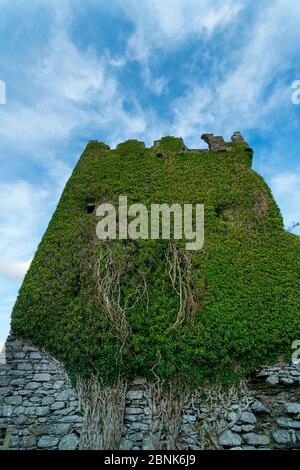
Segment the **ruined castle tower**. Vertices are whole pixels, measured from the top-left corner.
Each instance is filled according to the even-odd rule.
[[[300,336],[299,287],[299,237],[285,232],[280,212],[266,183],[252,168],[253,151],[237,131],[229,142],[210,134],[202,135],[209,150],[189,149],[181,138],[163,137],[148,149],[143,142],[133,140],[120,144],[113,150],[103,143],[93,141],[88,144],[68,183],[23,283],[12,316],[12,328],[0,366],[0,446],[11,449],[239,449],[298,448],[300,444],[300,370],[290,345]],[[130,223],[133,219],[138,227],[138,210],[148,211],[153,205],[204,206],[204,246],[191,252],[186,249],[187,232],[182,231],[182,238],[175,236],[171,225],[169,237],[128,237],[100,240],[95,231],[99,220],[99,204],[115,208],[121,195],[127,197]],[[120,228],[122,217],[117,213],[115,227]]]

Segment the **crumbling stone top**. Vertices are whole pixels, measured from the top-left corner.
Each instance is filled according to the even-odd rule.
[[[222,152],[230,150],[230,145],[226,142],[222,136],[216,136],[211,133],[204,133],[200,138],[205,141],[208,145],[208,150],[210,151],[217,151]],[[178,141],[178,148],[177,150],[183,153],[194,152],[203,152],[207,150],[203,149],[189,149],[185,144],[182,138],[172,138]],[[234,142],[239,142],[248,145],[243,137],[240,132],[237,131],[232,134],[231,141]],[[153,147],[158,150],[163,146],[163,140],[170,138],[168,137],[153,141]],[[161,155],[160,153],[157,155]]]
[[[240,142],[245,143],[245,139],[243,137],[240,132],[234,132],[234,133],[231,138],[231,141],[234,142]]]
[[[215,136],[212,134],[203,134],[201,137],[201,139],[205,141],[208,144],[210,152],[211,151],[225,151],[227,150],[227,146],[222,136]]]

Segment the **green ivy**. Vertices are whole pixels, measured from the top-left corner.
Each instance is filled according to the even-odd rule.
[[[292,341],[300,338],[299,277],[300,273],[300,238],[284,231],[282,217],[269,189],[261,177],[252,170],[249,149],[243,144],[231,144],[228,152],[182,152],[182,139],[164,137],[155,148],[146,149],[144,143],[132,140],[119,145],[114,151],[106,145],[95,141],[88,144],[68,183],[23,283],[12,315],[12,328],[16,333],[42,347],[65,364],[71,375],[80,374],[86,376],[96,372],[108,383],[115,381],[120,375],[129,379],[139,375],[151,379],[154,373],[168,381],[175,377],[193,386],[208,381],[231,382],[284,354],[290,357]],[[202,296],[193,322],[184,322],[173,329],[179,306],[179,300],[171,284],[166,259],[168,241],[117,241],[109,244],[115,264],[121,275],[121,299],[128,302],[127,318],[129,333],[123,345],[115,334],[96,293],[95,263],[105,248],[96,237],[97,216],[86,212],[87,203],[118,202],[119,195],[127,195],[129,204],[140,202],[148,206],[152,203],[205,204],[205,244],[203,249],[192,253],[193,289]]]

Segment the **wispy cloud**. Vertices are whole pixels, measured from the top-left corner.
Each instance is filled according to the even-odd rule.
[[[9,144],[13,143],[28,148],[45,144],[52,145],[58,142],[68,140],[77,131],[81,133],[83,129],[92,128],[97,128],[100,136],[116,126],[134,134],[143,131],[145,126],[143,119],[135,114],[126,113],[123,108],[123,96],[119,94],[117,82],[113,79],[105,69],[105,63],[91,50],[80,53],[68,36],[56,31],[50,42],[46,57],[36,64],[32,71],[32,86],[35,90],[36,101],[34,105],[15,102],[11,103],[3,117],[0,129],[0,137]]]
[[[125,13],[135,25],[135,32],[129,37],[127,51],[128,58],[132,60],[147,61],[158,50],[162,51],[170,49],[175,49],[185,41],[192,37],[211,34],[216,28],[223,27],[233,21],[241,10],[245,2],[238,0],[233,1],[231,0],[203,0],[200,2],[197,0],[163,0],[130,0],[125,3],[121,3]]]
[[[14,260],[2,261],[0,259],[0,277],[5,276],[3,277],[15,279],[21,278],[22,279],[26,273],[30,265],[30,261],[12,261]]]
[[[175,78],[165,73],[157,73],[161,60],[168,54],[173,54],[191,40],[208,41],[215,32],[230,25],[238,16],[247,2],[243,0],[200,0],[163,0],[128,0],[125,4],[122,0],[116,2],[123,11],[126,16],[134,25],[134,31],[128,38],[124,56],[116,61],[121,67],[136,60],[142,66],[141,75],[145,87],[155,94],[160,95],[164,92],[168,93],[168,84],[170,79]]]
[[[261,9],[252,24],[247,25],[247,34],[242,37],[242,41],[235,50],[230,43],[231,48],[223,51],[224,57],[219,58],[220,62],[214,65],[215,68],[208,83],[199,83],[196,77],[192,80],[188,89],[185,94],[174,100],[174,110],[175,114],[174,129],[193,141],[196,135],[203,129],[214,132],[219,132],[227,134],[236,129],[248,131],[254,129],[264,131],[272,129],[276,123],[282,121],[282,112],[290,112],[291,98],[290,82],[287,77],[288,72],[293,69],[295,58],[298,53],[297,46],[299,39],[299,29],[296,25],[300,22],[300,3],[279,0]]]
[[[47,189],[36,187],[24,181],[16,181],[18,182],[0,184],[0,272],[3,276],[5,272],[10,273],[16,272],[19,275],[21,267],[23,269],[31,258],[33,249],[36,245],[43,225],[48,214],[50,195]]]

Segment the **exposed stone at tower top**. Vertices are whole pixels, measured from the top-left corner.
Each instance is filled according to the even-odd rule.
[[[212,134],[203,134],[201,137],[201,139],[205,141],[208,144],[210,152],[211,151],[225,151],[227,150],[227,146],[222,136],[215,136]]]
[[[240,132],[234,132],[234,133],[231,138],[231,141],[234,142],[240,142],[245,143],[245,139],[243,137]]]
[[[230,151],[231,147],[229,142],[225,142],[223,136],[216,136],[211,133],[204,133],[201,137],[208,145],[208,150],[211,151],[219,152]],[[186,146],[182,137],[172,138],[177,141],[176,146],[177,144],[176,150],[182,153],[195,152],[203,152],[208,151],[205,149],[191,149]],[[153,142],[153,148],[158,150],[158,156],[162,155],[159,150],[165,148],[166,140],[172,137],[164,137],[160,139]],[[233,143],[238,142],[248,145],[243,137],[240,132],[237,131],[231,136],[231,140]]]

